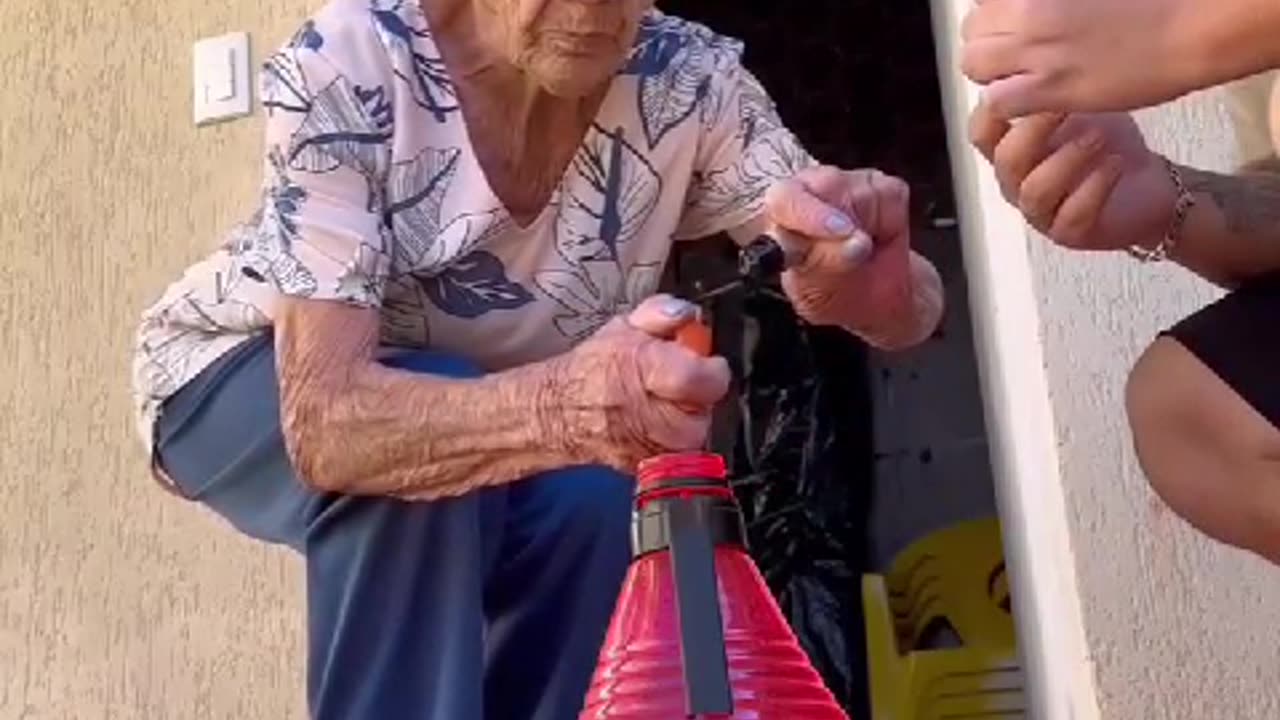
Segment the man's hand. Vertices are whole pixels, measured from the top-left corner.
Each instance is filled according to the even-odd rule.
[[[1151,247],[1159,243],[1171,224],[1177,193],[1163,160],[1148,149],[1138,127],[1127,114],[1087,115],[1040,114],[1011,123],[1000,117],[985,103],[976,109],[971,119],[972,143],[993,163],[1004,197],[1021,211],[1032,226],[1066,248],[1094,250],[1114,250],[1136,245]]]
[[[1274,58],[1275,25],[1280,19],[1274,0],[976,0],[976,6],[964,20],[962,69],[973,81],[987,86],[985,100],[1001,117],[1014,118],[1045,111],[1109,111],[1130,110],[1166,102],[1189,92],[1265,69]]]
[[[783,276],[783,286],[800,316],[816,324],[839,325],[882,347],[904,347],[923,341],[937,325],[942,311],[942,288],[936,272],[927,260],[912,252],[910,242],[909,189],[904,181],[873,170],[844,171],[831,167],[810,168],[770,189],[766,202],[768,220],[791,256],[791,268]]]

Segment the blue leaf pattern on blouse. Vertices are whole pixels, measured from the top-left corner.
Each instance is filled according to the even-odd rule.
[[[527,289],[507,277],[505,268],[501,260],[487,251],[476,251],[461,259],[456,261],[434,276],[421,276],[419,280],[428,298],[442,311],[457,317],[473,319],[495,310],[514,310],[533,301],[533,296]]]
[[[743,208],[758,205],[771,186],[780,178],[791,177],[811,163],[811,158],[798,146],[780,137],[767,137],[754,145],[752,155],[735,165],[708,173],[693,180],[700,193],[697,208],[687,208],[686,211],[710,216],[731,214]]]
[[[318,283],[313,273],[293,255],[292,246],[298,231],[295,217],[307,198],[306,191],[291,181],[283,166],[283,159],[276,153],[271,156],[275,174],[265,193],[266,197],[254,231],[240,234],[238,243],[229,249],[241,275],[256,282],[270,283],[282,292],[296,296],[306,297],[315,293]]]
[[[314,20],[307,20],[292,38],[290,46],[294,48],[303,48],[313,51],[318,51],[324,46],[324,39],[322,35],[316,28]]]
[[[391,266],[391,259],[381,248],[362,242],[357,250],[355,257],[346,263],[342,271],[336,278],[335,296],[347,298],[382,298],[385,293],[385,287]],[[384,230],[382,241],[384,246],[391,244],[394,240],[387,237]]]
[[[539,290],[558,304],[563,310],[555,316],[555,325],[561,334],[575,341],[584,339],[597,331],[613,318],[633,308],[656,291],[660,280],[663,262],[657,261],[636,263],[622,273],[616,263],[589,261],[568,269],[549,269],[537,273],[534,280]]]
[[[357,85],[353,89],[356,98],[362,105],[367,115],[378,129],[386,131],[392,131],[394,122],[394,111],[388,98],[385,87],[379,85],[371,88],[367,88]]]
[[[417,277],[411,274],[406,274],[389,279],[386,290],[386,299],[380,312],[380,337],[385,344],[407,347],[429,347],[431,343],[430,329],[426,313],[428,301],[422,284]]]
[[[358,170],[368,179],[377,178],[381,175],[379,165],[384,153],[384,145],[391,139],[391,130],[372,117],[357,95],[356,91],[344,77],[339,77],[315,94],[310,104],[309,112],[293,136],[289,153],[289,165],[292,169],[315,173],[331,172],[343,166]]]
[[[295,48],[287,48],[273,54],[263,65],[261,90],[263,106],[269,116],[278,111],[305,113],[310,109],[310,93],[305,76],[301,70],[297,57]]]
[[[692,184],[696,204],[685,207],[686,220],[712,218],[736,213],[745,208],[759,206],[769,188],[780,178],[792,177],[801,170],[813,164],[814,160],[787,130],[778,115],[774,104],[757,80],[745,73],[738,87],[736,108],[722,108],[722,112],[736,112],[736,137],[743,151],[734,163],[694,176]]]
[[[650,162],[626,140],[622,129],[607,130],[593,125],[589,130],[582,147],[572,162],[569,195],[560,208],[556,229],[558,249],[566,259],[574,263],[597,260],[618,261],[620,247],[635,237],[650,217],[662,191],[662,179]]]
[[[637,104],[642,124],[650,150],[656,147],[668,133],[690,117],[706,99],[712,85],[712,69],[719,69],[736,51],[735,43],[706,32],[697,32],[695,27],[673,18],[649,16],[642,24],[637,37],[636,46],[622,74],[638,77]]]
[[[286,45],[272,54],[262,65],[261,85],[262,103],[269,116],[278,110],[300,113],[309,112],[311,105],[311,95],[298,58],[298,52],[317,52],[324,46],[324,39],[312,20],[308,20],[294,35]]]
[[[395,251],[397,267],[414,268],[430,265],[426,261],[436,244],[442,228],[441,211],[445,196],[457,171],[462,149],[456,147],[444,149],[426,148],[411,160],[394,164],[390,170],[386,185],[387,201],[385,217],[396,238]]]
[[[395,74],[407,84],[415,102],[430,113],[437,123],[444,123],[450,114],[459,111],[456,91],[442,58],[437,54],[428,55],[422,51],[421,44],[415,41],[431,36],[417,0],[371,0],[370,11],[386,44],[408,50],[409,63],[407,68],[403,63],[396,63]],[[401,52],[392,53],[393,58],[400,58]]]

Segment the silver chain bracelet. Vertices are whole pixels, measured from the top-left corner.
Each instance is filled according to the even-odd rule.
[[[1177,166],[1167,158],[1162,158],[1169,174],[1175,185],[1177,196],[1174,207],[1174,215],[1164,236],[1154,248],[1147,248],[1136,245],[1127,248],[1130,255],[1145,263],[1157,263],[1168,259],[1181,236],[1190,212],[1196,202],[1194,195],[1187,188],[1181,173]]]

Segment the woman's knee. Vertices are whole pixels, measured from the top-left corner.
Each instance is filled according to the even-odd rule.
[[[1169,506],[1198,528],[1220,540],[1259,552],[1280,562],[1280,432],[1250,406],[1248,402],[1176,340],[1163,337],[1144,352],[1131,373],[1126,390],[1126,405],[1137,455],[1151,485]]]
[[[511,500],[536,523],[542,522],[547,530],[561,537],[578,537],[590,542],[603,537],[628,538],[634,489],[634,479],[602,466],[581,466],[561,469],[543,474],[511,487]]]

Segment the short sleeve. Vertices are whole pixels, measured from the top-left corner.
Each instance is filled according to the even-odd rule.
[[[703,101],[703,127],[693,176],[676,239],[696,239],[731,230],[749,223],[763,214],[765,193],[774,183],[791,177],[814,161],[792,133],[784,126],[768,93],[757,79],[736,60],[718,75]]]
[[[383,191],[389,162],[393,122],[388,94],[392,85],[379,77],[387,63],[366,13],[329,11],[309,22],[263,66],[261,95],[266,114],[265,133],[266,173],[254,271],[283,295],[337,301],[367,307],[380,305],[389,265],[391,236],[383,229]]]

